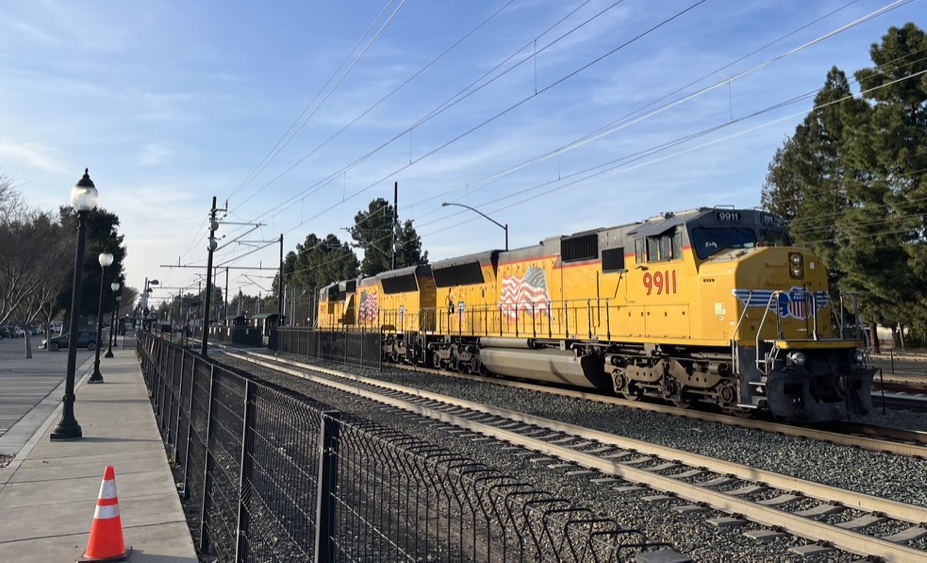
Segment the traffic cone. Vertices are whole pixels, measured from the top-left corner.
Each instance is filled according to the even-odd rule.
[[[106,466],[92,524],[87,548],[80,562],[108,561],[123,561],[131,550],[126,550],[124,542],[113,466]]]

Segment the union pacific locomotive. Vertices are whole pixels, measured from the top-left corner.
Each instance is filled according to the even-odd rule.
[[[380,331],[384,359],[474,373],[491,374],[598,389],[631,399],[654,398],[680,405],[707,402],[738,416],[760,410],[789,421],[818,422],[850,419],[870,412],[873,369],[868,363],[866,340],[846,338],[843,306],[828,295],[826,270],[811,252],[792,246],[784,223],[774,215],[752,209],[702,208],[676,213],[665,213],[641,222],[545,239],[536,245],[507,251],[493,250],[336,283],[320,291],[318,320],[320,329]]]

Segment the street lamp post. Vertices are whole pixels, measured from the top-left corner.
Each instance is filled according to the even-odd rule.
[[[114,314],[113,324],[116,328],[112,341],[112,345],[114,348],[118,348],[118,332],[122,331],[124,336],[125,334],[123,321],[119,318],[118,314],[120,309],[121,295],[116,295],[115,299],[116,303]],[[123,348],[125,344],[125,339],[123,339]]]
[[[99,254],[98,260],[101,266],[101,276],[99,296],[96,337],[95,350],[95,359],[93,372],[87,383],[103,383],[103,378],[99,368],[100,362],[100,347],[102,335],[102,327],[103,323],[102,312],[103,290],[106,268],[112,264],[114,259],[113,253],[103,252]]]
[[[493,219],[479,210],[464,204],[449,202],[443,202],[442,207],[451,206],[456,206],[468,209],[478,214],[503,229],[505,234],[505,249],[507,252],[509,248],[508,237],[508,228],[507,224],[504,225]]]
[[[159,285],[159,281],[155,279],[149,280],[146,277],[145,281],[145,285],[142,298],[142,310],[143,316],[142,323],[143,327],[148,327],[150,332],[150,326],[147,318],[149,313],[148,302],[148,298],[153,289],[149,286],[155,285]]]
[[[75,256],[70,323],[70,330],[65,388],[65,394],[62,399],[63,406],[61,418],[50,434],[50,440],[82,439],[82,430],[74,414],[74,386],[76,363],[76,339],[79,323],[81,288],[87,217],[96,204],[98,197],[98,192],[89,176],[89,169],[85,169],[85,173],[72,190],[70,200],[78,216],[78,237]]]
[[[106,358],[110,358],[114,357],[112,350],[115,338],[115,330],[116,308],[119,298],[116,294],[120,287],[119,282],[113,282],[111,285],[111,289],[113,293],[113,306],[111,314],[110,332],[108,340],[108,349],[105,355]]]

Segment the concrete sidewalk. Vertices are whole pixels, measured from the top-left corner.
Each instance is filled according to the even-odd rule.
[[[48,436],[60,418],[64,382],[30,412],[45,412],[50,402],[58,405],[25,443],[10,465],[0,470],[0,561],[68,562],[78,560],[85,551],[105,468],[111,464],[114,468],[125,546],[132,546],[129,562],[194,562],[198,561],[134,349],[131,345],[127,348],[114,349],[115,357],[101,360],[101,370],[105,383],[98,385],[85,384],[93,365],[93,355],[78,368],[77,375],[75,416],[82,428],[83,439],[51,442]],[[3,437],[7,446],[21,439],[15,426]],[[63,370],[46,359],[43,363],[63,375]]]

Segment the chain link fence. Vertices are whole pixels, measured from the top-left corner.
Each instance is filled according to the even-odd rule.
[[[143,333],[137,348],[144,376],[163,436],[168,444],[194,541],[201,554],[222,561],[580,561],[685,561],[665,545],[651,542],[639,531],[622,529],[617,523],[461,455],[394,430],[333,409],[310,398],[264,383],[245,373],[230,370],[170,342]]]

